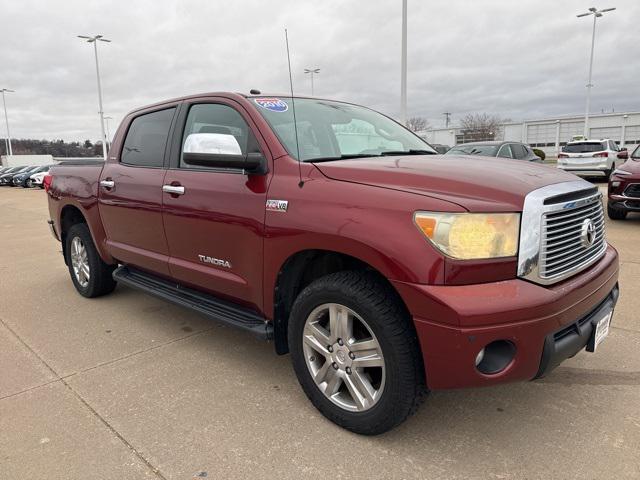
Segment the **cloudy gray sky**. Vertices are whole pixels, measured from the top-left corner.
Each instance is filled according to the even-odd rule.
[[[0,86],[17,90],[7,98],[13,137],[79,140],[99,138],[98,110],[92,48],[74,35],[102,33],[114,43],[99,44],[105,112],[119,122],[128,110],[151,102],[197,92],[228,90],[245,92],[254,87],[266,92],[285,92],[288,88],[283,28],[289,28],[295,91],[308,94],[311,84],[301,71],[306,67],[322,68],[315,82],[316,95],[365,104],[393,116],[399,112],[401,0],[298,0],[276,1],[252,0],[150,0],[108,1],[76,0],[0,0]],[[443,124],[442,112],[452,111],[454,120],[469,112],[487,112],[518,119],[583,112],[592,18],[575,18],[593,4],[583,0],[409,0],[408,81],[409,114],[428,117],[434,127]],[[592,110],[640,110],[639,0],[596,0],[597,8],[618,7],[598,21]]]

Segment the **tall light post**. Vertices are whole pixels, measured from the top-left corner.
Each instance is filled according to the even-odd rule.
[[[401,50],[401,88],[400,111],[400,121],[403,125],[407,125],[407,0],[402,0],[402,27]]]
[[[616,10],[615,7],[599,10],[595,7],[591,7],[588,12],[576,15],[578,18],[593,15],[593,24],[591,48],[590,57],[588,78],[586,103],[584,129],[584,137],[588,139],[589,129],[589,125],[588,127],[591,98],[592,78],[592,72],[594,52],[595,38],[596,24],[597,18],[602,17],[605,12]]]
[[[317,68],[311,69],[306,69],[305,67],[304,72],[306,74],[310,74],[311,82],[311,94],[313,97],[314,93],[314,74],[319,74],[321,69]]]
[[[5,121],[6,123],[7,137],[5,140],[5,151],[9,154],[7,155],[12,155],[12,151],[10,131],[7,110],[6,105],[5,92],[14,93],[14,91],[3,87],[0,91],[2,92],[2,96],[4,109]]]
[[[107,144],[108,142],[110,146],[110,137],[109,124],[109,120],[113,120],[113,117],[109,116],[105,116],[104,118],[105,122],[106,132]]]
[[[78,38],[85,39],[89,43],[93,43],[94,49],[97,80],[98,91],[99,107],[99,113],[101,125],[102,145],[103,157],[106,162],[107,156],[107,148],[106,143],[104,117],[102,101],[102,95],[97,48],[97,41],[106,42],[112,42],[101,35],[88,36],[78,35]]]

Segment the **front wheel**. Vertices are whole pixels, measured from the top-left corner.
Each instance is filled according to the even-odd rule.
[[[108,265],[102,261],[95,247],[88,226],[84,223],[72,225],[65,237],[65,256],[72,281],[77,291],[82,295],[88,298],[96,297],[110,293],[114,290],[116,283],[112,276],[115,266]]]
[[[426,391],[422,361],[416,333],[408,314],[394,291],[372,274],[357,272],[339,272],[318,279],[304,289],[294,303],[289,322],[289,343],[294,369],[304,392],[320,412],[335,423],[358,434],[375,435],[388,431],[403,421],[416,410]]]
[[[623,209],[608,204],[607,207],[607,213],[609,218],[613,220],[623,220],[625,219],[627,215],[627,211]]]
[[[33,181],[32,179],[28,179],[26,182],[26,188],[31,188],[35,185],[33,185]]]

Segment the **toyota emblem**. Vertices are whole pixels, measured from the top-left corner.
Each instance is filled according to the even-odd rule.
[[[581,236],[581,243],[583,247],[587,248],[591,247],[594,243],[596,238],[596,230],[595,225],[592,219],[588,218],[584,220],[582,225]]]

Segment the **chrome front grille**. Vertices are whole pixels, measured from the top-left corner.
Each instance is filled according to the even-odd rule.
[[[584,203],[579,206],[572,207],[576,202],[569,202],[563,205],[561,210],[548,212],[543,216],[542,227],[539,272],[540,277],[546,280],[564,278],[571,275],[597,260],[606,250],[604,213],[600,193],[584,198]]]
[[[606,252],[605,223],[601,193],[591,184],[583,180],[575,180],[546,186],[530,192],[525,198],[521,218],[521,225],[518,258],[518,276],[533,282],[545,285],[556,283],[577,273],[598,261]]]

